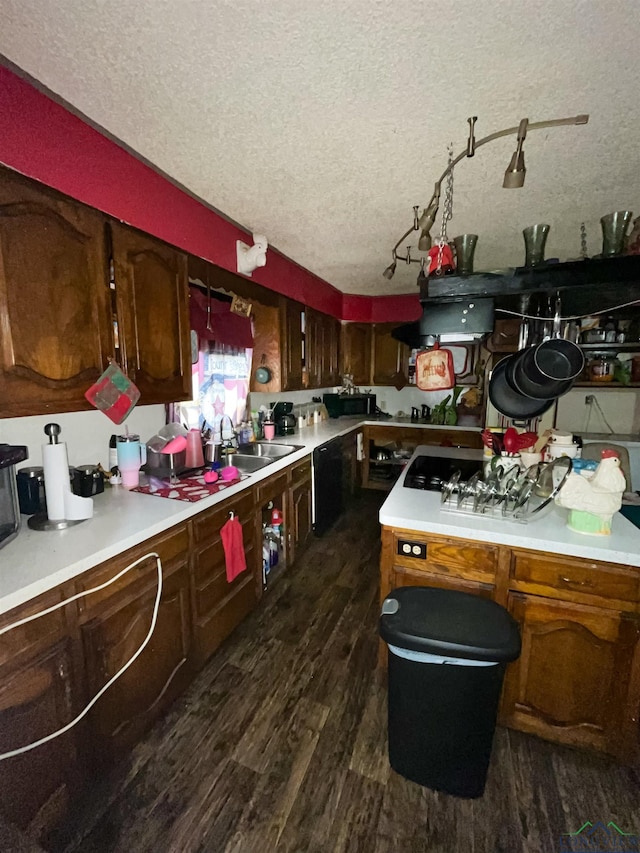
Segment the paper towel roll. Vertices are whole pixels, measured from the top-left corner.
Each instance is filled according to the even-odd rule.
[[[69,470],[66,443],[62,442],[55,444],[48,444],[42,445],[42,455],[48,518],[52,521],[87,519],[93,517],[93,499],[74,495],[70,490]]]
[[[42,454],[48,519],[55,521],[66,519],[64,496],[66,490],[70,490],[67,450],[65,442],[54,444],[48,444],[42,445]]]

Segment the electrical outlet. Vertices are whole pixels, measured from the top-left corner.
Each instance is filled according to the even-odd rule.
[[[595,401],[595,396],[593,395],[586,395],[585,398],[585,405],[593,405]]]
[[[402,556],[425,560],[427,559],[427,547],[426,543],[409,541],[407,540],[398,540],[397,547],[397,553]]]

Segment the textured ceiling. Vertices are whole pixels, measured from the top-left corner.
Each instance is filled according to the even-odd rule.
[[[517,124],[524,115],[534,121],[589,112],[589,125],[531,133],[526,143],[527,180],[523,190],[501,190],[502,175],[514,146],[514,137],[495,142],[455,169],[454,212],[448,235],[477,232],[476,269],[491,269],[523,263],[522,227],[538,222],[551,224],[546,256],[565,259],[579,255],[579,222],[586,221],[590,254],[601,250],[600,216],[617,208],[640,212],[640,172],[638,165],[640,70],[640,18],[633,0],[510,0],[468,0],[423,4],[401,0],[153,0],[56,0],[0,0],[0,53],[207,202],[247,228],[264,232],[276,248],[345,292],[375,294],[412,292],[418,267],[401,265],[391,283],[382,278],[393,245],[412,222],[412,204],[426,204],[434,183],[446,165],[446,145],[453,140],[456,153],[465,145],[468,115],[478,115],[477,137]]]

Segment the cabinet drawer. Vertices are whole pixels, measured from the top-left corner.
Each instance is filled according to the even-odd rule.
[[[546,587],[542,594],[552,597],[566,598],[568,594],[575,593],[622,601],[637,602],[640,592],[640,575],[636,572],[617,566],[585,560],[574,560],[570,558],[524,552],[514,552],[512,559],[512,576],[517,582],[518,589],[535,592],[542,586]]]
[[[287,490],[288,471],[285,471],[280,474],[274,476],[256,485],[257,499],[259,505],[282,494]]]
[[[252,541],[245,537],[245,556],[247,567],[246,571],[237,576],[230,584],[227,580],[224,550],[220,539],[206,546],[195,554],[193,564],[193,570],[195,590],[195,605],[197,618],[210,613],[216,607],[238,587],[242,584],[248,575],[255,575],[256,554]]]
[[[173,529],[164,534],[144,542],[138,546],[82,575],[76,581],[76,592],[83,592],[105,583],[132,562],[150,552],[159,553],[163,566],[163,574],[167,569],[169,563],[182,556],[186,563],[188,559],[189,535],[186,525]],[[147,583],[156,576],[156,558],[150,558],[125,574],[121,578],[104,589],[97,591],[86,597],[78,600],[78,612],[81,614],[93,611],[115,594],[129,587],[132,592],[137,591],[142,583]]]
[[[495,588],[492,584],[462,579],[424,571],[420,572],[409,569],[398,568],[394,567],[393,588],[408,586],[425,586],[465,592],[493,600]]]
[[[66,631],[65,607],[13,629],[0,637],[0,666],[10,661],[14,661],[17,656],[27,652],[34,654],[41,648],[49,647],[57,636],[62,636]],[[0,621],[0,628],[13,624],[26,617],[42,611],[71,596],[74,591],[72,587],[60,587],[1,616]]]
[[[498,549],[493,546],[453,539],[435,539],[408,531],[406,535],[399,531],[394,531],[393,550],[393,560],[396,565],[419,571],[445,574],[456,577],[480,580],[484,582],[492,582],[495,578],[498,555]],[[413,556],[414,547],[422,546],[424,557]]]
[[[193,521],[194,542],[199,544],[219,538],[221,529],[228,520],[230,512],[234,512],[244,526],[253,516],[254,499],[253,490],[248,488],[247,492],[236,498],[223,502],[196,516]]]
[[[309,456],[295,464],[289,469],[291,481],[294,485],[305,481],[311,478],[311,458]]]

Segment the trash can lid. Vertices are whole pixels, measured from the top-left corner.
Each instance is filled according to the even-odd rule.
[[[427,587],[403,587],[392,591],[383,603],[380,625],[380,635],[387,643],[401,648],[438,655],[473,660],[503,662],[515,660],[520,654],[520,635],[518,625],[505,608],[493,601],[463,592]]]

